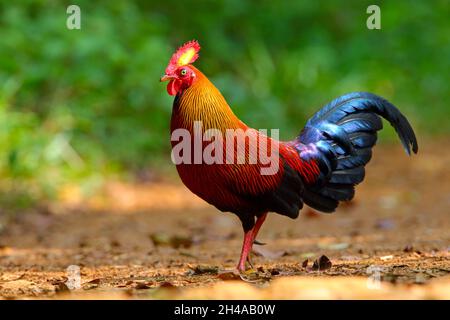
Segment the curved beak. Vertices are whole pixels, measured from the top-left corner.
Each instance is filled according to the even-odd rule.
[[[164,75],[160,78],[160,82],[168,81],[176,78],[175,77],[175,76],[164,74],[166,75]]]

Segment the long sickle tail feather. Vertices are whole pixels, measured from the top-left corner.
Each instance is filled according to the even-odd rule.
[[[418,152],[417,140],[413,130],[407,119],[396,107],[386,100],[374,94],[362,92],[356,92],[344,95],[334,100],[319,111],[309,120],[300,135],[294,143],[303,159],[308,160],[314,159],[319,165],[321,173],[315,184],[307,186],[304,195],[304,200],[306,204],[321,211],[328,212],[334,211],[340,201],[353,199],[354,193],[354,186],[363,181],[365,173],[364,167],[372,157],[372,148],[377,142],[377,131],[382,129],[381,117],[389,121],[396,131],[405,150],[408,155]]]

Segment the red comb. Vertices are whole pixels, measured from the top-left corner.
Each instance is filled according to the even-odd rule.
[[[176,70],[179,67],[184,65],[191,64],[196,61],[199,56],[198,52],[200,51],[200,45],[195,39],[186,43],[179,48],[172,56],[166,69],[166,74],[169,74]]]

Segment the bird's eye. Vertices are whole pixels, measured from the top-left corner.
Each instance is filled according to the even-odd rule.
[[[181,75],[184,76],[187,74],[187,70],[186,69],[182,69],[180,72]]]

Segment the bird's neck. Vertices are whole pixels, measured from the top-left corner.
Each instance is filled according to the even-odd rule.
[[[191,86],[179,94],[175,99],[172,114],[172,120],[171,125],[172,131],[179,128],[183,128],[192,130],[195,121],[201,121],[203,130],[213,129],[217,129],[223,132],[227,129],[233,129],[244,128],[245,125],[241,122],[233,112],[220,92],[209,80],[206,76],[197,69],[192,67],[195,71],[196,75],[196,79]]]

